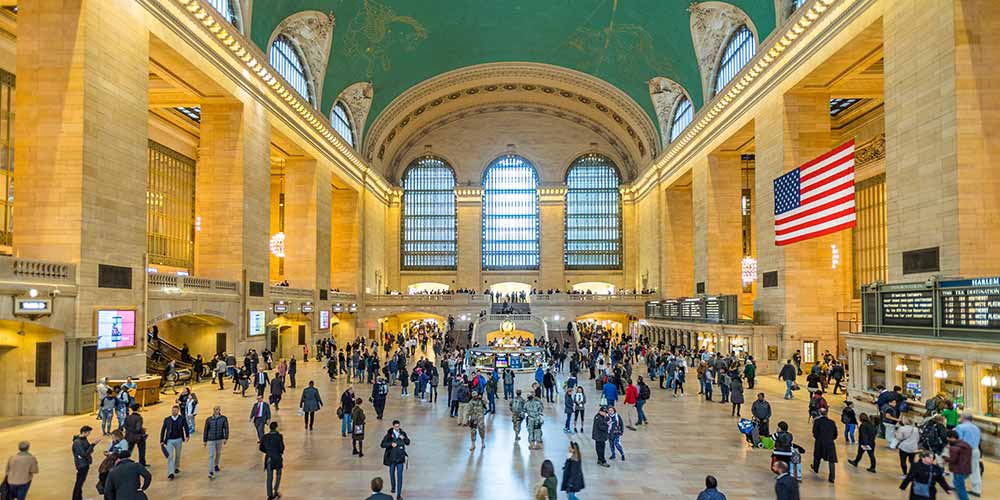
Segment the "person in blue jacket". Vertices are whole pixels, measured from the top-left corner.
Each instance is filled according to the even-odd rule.
[[[617,387],[610,379],[604,384],[603,389],[603,394],[606,400],[607,406],[614,406],[617,400],[618,396],[618,392]]]

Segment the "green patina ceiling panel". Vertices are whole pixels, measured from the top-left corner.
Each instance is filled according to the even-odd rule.
[[[390,102],[413,85],[444,72],[476,64],[511,61],[539,62],[571,68],[597,76],[629,94],[657,123],[646,83],[651,77],[664,76],[682,84],[697,104],[703,102],[699,72],[690,32],[689,0],[382,0],[254,0],[252,30],[254,41],[263,51],[272,32],[285,17],[304,10],[332,11],[336,18],[331,56],[324,84],[322,110],[330,110],[334,99],[346,86],[359,81],[373,81],[375,92],[369,122],[373,121]],[[745,11],[753,21],[763,39],[775,28],[774,0],[734,0],[730,2]]]

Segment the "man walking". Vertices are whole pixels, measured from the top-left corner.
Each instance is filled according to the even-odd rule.
[[[519,435],[525,415],[526,400],[522,396],[522,391],[518,389],[514,398],[510,401],[509,406],[511,413],[512,424],[515,434],[515,441],[520,439]]]
[[[9,486],[12,500],[25,500],[32,480],[33,476],[39,472],[38,462],[36,458],[29,453],[30,443],[27,441],[21,441],[18,446],[18,453],[9,458],[6,467],[6,480]]]
[[[139,464],[145,467],[149,467],[146,461],[146,447],[147,433],[144,427],[143,417],[138,413],[140,406],[136,403],[132,403],[131,408],[132,412],[126,417],[124,424],[125,438],[128,443],[128,450],[130,455],[135,447],[138,447],[138,452]]]
[[[980,429],[974,424],[972,414],[968,412],[964,412],[961,416],[961,423],[955,429],[958,439],[968,444],[971,449],[971,471],[969,492],[975,496],[979,497],[982,493],[982,479],[980,467],[981,453],[980,449],[981,433]]]
[[[279,492],[283,465],[283,456],[284,448],[283,437],[278,431],[278,422],[270,422],[269,427],[270,431],[260,440],[259,450],[264,453],[264,466],[266,473],[266,484],[267,500],[273,500],[281,496]]]
[[[507,400],[510,398],[514,397],[514,388],[515,376],[513,372],[508,368],[504,370],[502,378],[503,382],[503,389],[504,399]]]
[[[542,430],[544,406],[541,400],[535,398],[533,394],[528,396],[528,400],[525,406],[525,411],[529,436],[529,449],[541,449],[542,445]]]
[[[300,408],[303,412],[304,424],[304,430],[312,431],[314,426],[315,414],[321,408],[323,404],[319,391],[314,387],[314,381],[310,380],[307,387],[303,391],[300,398]]]
[[[372,390],[371,400],[373,404],[378,420],[382,420],[386,402],[389,391],[385,380],[382,376],[378,376]]]
[[[601,406],[595,415],[593,420],[592,431],[592,438],[595,443],[598,465],[605,467],[609,467],[605,457],[606,443],[609,437],[609,425],[607,415],[607,406]]]
[[[812,471],[818,474],[820,462],[825,459],[828,463],[829,469],[828,481],[832,484],[835,480],[835,466],[837,462],[837,456],[836,447],[834,442],[838,434],[837,426],[832,420],[827,417],[827,408],[820,408],[818,417],[814,419],[813,430],[813,436],[815,440],[813,462],[811,466]]]
[[[471,444],[470,451],[475,451],[476,437],[478,432],[482,444],[482,448],[485,449],[485,421],[484,417],[487,409],[483,403],[480,395],[476,394],[470,402],[468,407],[467,416],[467,424],[470,429],[470,434]]]
[[[257,391],[257,395],[261,397],[263,396],[269,384],[269,378],[266,372],[258,369],[254,377],[254,384]]]
[[[264,436],[264,432],[267,424],[271,418],[271,413],[269,405],[263,400],[263,395],[258,395],[257,400],[252,407],[249,418],[251,423],[254,425],[258,438],[258,444]]]
[[[786,390],[784,395],[784,399],[793,399],[793,388],[796,378],[796,370],[794,365],[793,367],[791,360],[787,360],[785,364],[780,371],[778,378],[784,381],[786,386]]]
[[[401,429],[399,420],[394,420],[391,427],[387,432],[382,441],[381,446],[384,450],[383,462],[389,469],[391,492],[396,494],[396,500],[402,500],[403,478],[403,472],[405,465],[407,453],[406,448],[411,442],[406,432]]]
[[[183,442],[188,440],[189,436],[189,430],[185,419],[180,416],[179,407],[175,404],[171,409],[171,415],[164,418],[160,435],[160,444],[167,450],[168,467],[168,479],[173,481],[175,474],[180,473],[181,452]]]
[[[219,390],[224,390],[224,380],[227,370],[227,365],[224,359],[224,356],[220,356],[217,360],[214,367],[214,372],[219,384]]]
[[[221,414],[221,407],[217,405],[213,409],[212,415],[207,418],[204,425],[203,436],[203,444],[208,448],[208,475],[209,479],[214,479],[216,473],[220,471],[219,465],[221,457],[221,452],[229,437],[229,427],[227,417]]]
[[[966,480],[972,472],[972,448],[958,437],[958,433],[954,430],[947,431],[947,438],[949,445],[947,460],[949,468],[953,475],[953,487],[959,500],[968,500],[968,495],[966,487]]]

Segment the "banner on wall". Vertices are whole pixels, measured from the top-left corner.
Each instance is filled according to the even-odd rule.
[[[265,334],[266,322],[266,312],[262,310],[250,310],[248,313],[248,336],[257,336]]]

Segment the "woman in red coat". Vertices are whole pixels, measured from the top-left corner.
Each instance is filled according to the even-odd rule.
[[[627,382],[627,386],[625,392],[624,403],[626,407],[626,411],[628,420],[628,428],[631,430],[635,430],[633,426],[633,415],[636,411],[636,405],[639,394],[638,389],[632,382],[630,378]]]

